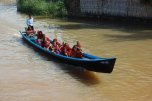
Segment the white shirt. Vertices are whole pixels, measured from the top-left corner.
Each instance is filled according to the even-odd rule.
[[[33,26],[33,18],[29,19],[27,19],[27,23],[26,21],[27,26]]]

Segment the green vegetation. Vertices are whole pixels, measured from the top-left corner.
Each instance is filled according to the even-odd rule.
[[[18,0],[17,5],[17,10],[24,13],[29,14],[29,13],[33,15],[37,15],[52,16],[56,16],[60,17],[58,16],[62,17],[67,15],[67,12],[64,5],[64,1],[62,0]]]

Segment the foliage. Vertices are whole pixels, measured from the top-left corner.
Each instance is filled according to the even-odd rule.
[[[29,14],[29,13],[33,15],[45,15],[60,16],[66,16],[67,12],[65,8],[63,0],[19,0],[17,4],[17,7],[18,11]]]

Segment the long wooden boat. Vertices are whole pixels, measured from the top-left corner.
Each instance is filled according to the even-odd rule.
[[[44,48],[42,48],[38,43],[37,45],[36,39],[32,38],[28,36],[23,32],[20,31],[21,36],[22,34],[23,39],[24,39],[29,43],[40,50],[51,56],[56,58],[57,59],[61,60],[65,63],[71,64],[73,65],[80,66],[86,69],[87,70],[97,72],[107,73],[111,73],[113,70],[116,59],[117,58],[102,58],[95,56],[89,54],[83,53],[83,58],[75,58],[62,55],[58,54],[55,54],[55,53],[48,50]]]

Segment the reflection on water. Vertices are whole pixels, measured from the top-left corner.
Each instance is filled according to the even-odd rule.
[[[20,14],[16,12],[16,6],[10,3],[9,5],[3,0],[4,4],[0,3],[0,31],[1,29],[0,38],[0,99],[3,101],[70,101],[68,100],[77,101],[152,101],[151,93],[152,95],[152,89],[150,89],[152,84],[152,62],[151,64],[152,56],[152,27],[141,24],[124,23],[108,22],[104,21],[99,24],[94,23],[96,22],[81,21],[61,19],[54,19],[35,17],[35,26],[36,30],[41,30],[45,33],[51,38],[55,38],[56,37],[63,41],[70,43],[70,45],[74,45],[77,40],[80,40],[84,51],[98,56],[105,57],[117,57],[116,65],[112,74],[106,74],[91,72],[84,70],[80,67],[73,66],[56,61],[51,57],[39,51],[28,44],[22,39],[18,32],[20,30],[24,28],[25,24],[26,15]],[[9,0],[7,1],[15,2],[15,0]]]

